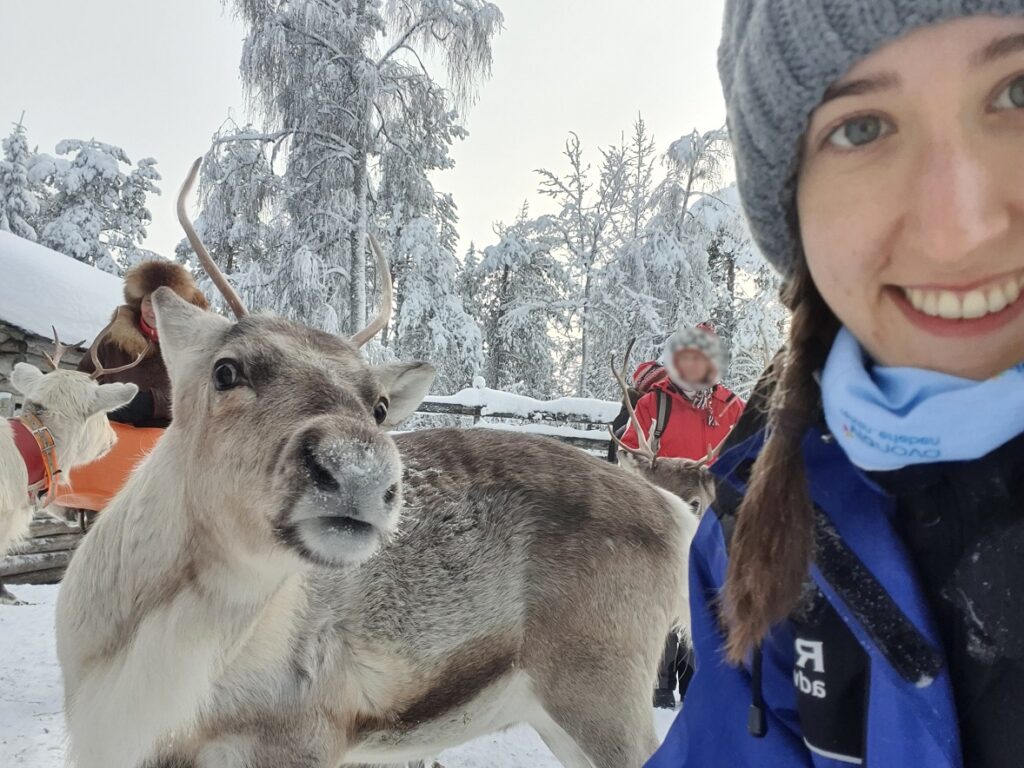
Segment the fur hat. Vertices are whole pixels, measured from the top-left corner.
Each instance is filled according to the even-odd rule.
[[[208,303],[206,298],[197,286],[191,275],[182,265],[167,260],[151,260],[142,262],[129,269],[124,278],[124,295],[126,303],[134,309],[139,309],[144,298],[158,288],[164,286],[171,288],[177,295],[194,305],[203,309],[208,309]]]
[[[704,322],[692,328],[684,327],[676,331],[668,340],[665,346],[663,361],[670,375],[675,383],[680,384],[678,374],[675,370],[673,358],[679,350],[690,349],[695,350],[705,355],[714,368],[713,378],[717,381],[727,367],[727,361],[725,351],[714,326],[709,322]]]

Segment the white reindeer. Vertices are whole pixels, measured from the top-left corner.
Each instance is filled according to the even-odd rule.
[[[672,619],[679,614],[692,514],[680,499],[606,463],[548,439],[480,430],[430,430],[391,437],[386,430],[413,412],[434,377],[425,363],[368,366],[356,349],[387,323],[391,302],[386,259],[371,239],[385,293],[381,314],[350,342],[270,316],[243,315],[237,323],[195,309],[163,288],[154,294],[159,334],[172,385],[174,419],[165,436],[102,516],[72,559],[58,602],[58,651],[65,683],[70,764],[79,768],[332,768],[351,763],[392,763],[420,759],[471,738],[521,722],[531,723],[567,768],[639,768],[657,745],[649,702],[657,660]],[[204,265],[222,282],[181,210],[196,167],[179,198],[179,214]],[[244,309],[228,288],[231,305]]]
[[[61,478],[66,479],[69,468],[99,458],[112,447],[116,438],[105,414],[130,402],[139,389],[133,384],[98,384],[95,376],[59,368],[60,358],[65,349],[54,331],[56,352],[49,359],[54,370],[46,374],[28,363],[16,363],[11,376],[12,383],[25,399],[20,415],[0,425],[0,556],[26,534],[40,495],[45,499]],[[0,584],[0,602],[10,602],[14,599]],[[106,370],[99,366],[100,375]]]

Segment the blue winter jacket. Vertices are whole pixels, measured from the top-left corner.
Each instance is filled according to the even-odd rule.
[[[697,666],[683,709],[658,752],[647,763],[648,768],[690,768],[804,766],[827,768],[861,764],[877,768],[961,768],[962,762],[953,693],[936,629],[906,550],[890,522],[895,504],[867,477],[853,466],[830,436],[816,428],[805,438],[804,453],[816,515],[816,556],[807,598],[799,612],[775,628],[762,645],[759,682],[753,657],[740,669],[723,660],[724,638],[715,606],[727,572],[728,542],[751,465],[764,441],[761,431],[726,453],[714,467],[720,479],[717,505],[703,517],[690,556],[692,631]],[[752,736],[747,720],[763,711],[767,725],[762,737]]]

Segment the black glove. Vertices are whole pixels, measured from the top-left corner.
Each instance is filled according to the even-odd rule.
[[[140,426],[148,426],[154,421],[154,398],[150,391],[139,391],[135,397],[127,404],[116,410],[109,413],[108,418],[112,421]]]

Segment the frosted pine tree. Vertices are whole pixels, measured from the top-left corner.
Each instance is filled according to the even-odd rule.
[[[413,175],[400,174],[403,180],[420,181],[429,169],[443,167],[446,158],[428,154],[456,132],[455,105],[469,103],[479,81],[489,73],[492,39],[503,21],[496,5],[478,0],[343,0],[327,3],[316,0],[232,0],[249,29],[241,65],[243,81],[264,122],[263,138],[282,159],[281,185],[272,204],[293,256],[300,247],[314,261],[324,298],[344,331],[363,326],[367,313],[367,232],[388,213],[375,211],[374,184],[400,154],[416,170]],[[399,207],[404,221],[383,227],[394,241],[401,240],[403,224],[428,213]],[[440,60],[447,88],[438,86],[426,63]],[[437,218],[437,242],[451,240],[445,222]],[[419,146],[422,135],[434,142],[427,147]]]
[[[779,299],[781,280],[761,255],[754,243],[743,213],[736,185],[731,185],[703,198],[694,207],[694,216],[709,239],[708,249],[713,269],[717,269],[715,282],[717,303],[713,316],[719,324],[719,330],[731,353],[731,365],[726,379],[742,394],[748,393],[783,342],[788,313]]]
[[[456,259],[440,242],[436,224],[425,217],[407,222],[395,244],[396,258],[407,265],[402,280],[395,284],[403,299],[396,312],[391,349],[401,359],[423,358],[431,361],[439,369],[435,387],[436,391],[452,391],[467,387],[483,366],[482,341],[480,331],[475,321],[465,310],[459,292],[459,278]]]
[[[38,229],[39,241],[48,247],[114,274],[121,274],[126,268],[140,259],[156,256],[141,246],[152,217],[146,205],[147,195],[160,193],[155,183],[160,177],[155,168],[155,160],[146,157],[135,168],[123,148],[93,140],[65,140],[56,146],[57,157],[41,154],[36,155],[29,170],[29,180],[49,188],[38,217],[42,224]]]
[[[594,396],[596,388],[604,388],[603,380],[598,380],[593,349],[594,339],[600,337],[605,324],[599,280],[600,274],[614,250],[615,222],[622,218],[627,169],[624,147],[614,147],[603,151],[595,187],[592,168],[585,159],[579,138],[574,132],[566,143],[563,154],[568,163],[568,171],[561,175],[546,169],[537,170],[541,178],[540,192],[551,199],[558,207],[557,213],[539,220],[557,243],[559,254],[566,264],[574,288],[567,305],[571,308],[571,333],[567,335],[562,360],[564,370],[572,372],[575,378],[574,393],[582,397]]]
[[[310,317],[327,312],[318,286],[303,286],[298,280],[313,273],[319,280],[319,269],[310,270],[310,260],[317,260],[301,246],[289,248],[282,240],[281,228],[276,225],[271,202],[280,182],[270,164],[268,142],[248,137],[260,134],[250,126],[241,127],[229,122],[215,137],[201,167],[198,197],[202,211],[193,223],[214,260],[226,274],[247,306],[257,309],[273,309],[287,312],[293,300],[311,313]],[[202,275],[201,286],[221,310],[226,309],[223,300],[198,265],[187,241],[183,239],[177,249],[178,258],[191,264],[195,273]],[[286,295],[275,289],[275,284],[281,282],[280,270],[296,267],[295,282]]]
[[[39,201],[36,188],[29,180],[29,167],[32,161],[32,153],[29,149],[26,129],[20,120],[10,134],[2,141],[3,158],[0,162],[0,229],[33,241],[37,240],[37,232],[31,223],[39,213]]]
[[[540,398],[551,398],[557,391],[556,339],[552,332],[554,326],[562,322],[563,301],[569,287],[563,266],[551,255],[552,243],[528,216],[528,209],[525,203],[514,225],[498,227],[499,243],[487,247],[474,273],[486,354],[485,378],[491,387]]]

